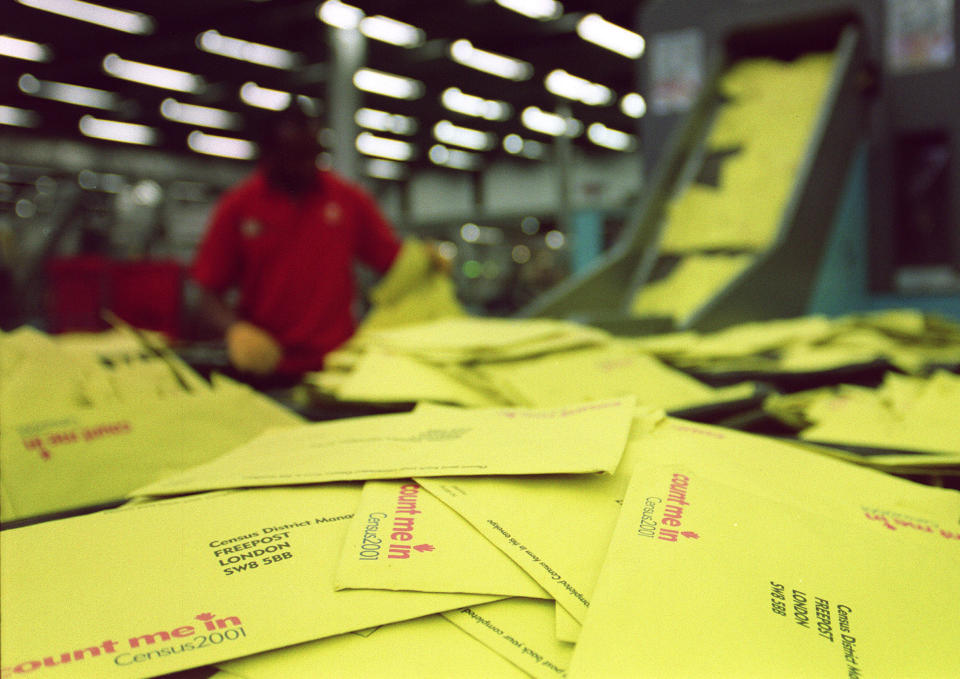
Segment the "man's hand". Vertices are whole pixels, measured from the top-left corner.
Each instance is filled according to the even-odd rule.
[[[254,325],[244,321],[238,321],[229,326],[225,336],[228,354],[230,361],[238,370],[256,375],[269,375],[274,372],[282,357],[283,351],[281,346],[271,335]]]
[[[445,275],[450,275],[452,270],[452,262],[442,254],[437,243],[431,240],[425,243],[431,265],[433,269]]]

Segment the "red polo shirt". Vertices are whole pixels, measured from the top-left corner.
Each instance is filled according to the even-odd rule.
[[[352,308],[356,292],[353,266],[356,259],[385,274],[399,251],[400,241],[367,192],[329,171],[318,171],[317,190],[305,196],[295,196],[271,186],[260,171],[226,193],[219,201],[192,268],[192,277],[203,287],[218,295],[233,287],[239,288],[238,316],[269,332],[284,346],[284,356],[277,371],[283,375],[321,369],[324,355],[348,339],[357,328]]]

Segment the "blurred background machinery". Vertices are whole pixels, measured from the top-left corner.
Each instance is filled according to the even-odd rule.
[[[316,110],[325,123],[325,162],[365,183],[402,232],[434,238],[452,260],[461,300],[476,314],[560,315],[632,330],[685,326],[713,327],[748,318],[908,306],[960,315],[960,226],[957,111],[956,3],[949,0],[615,1],[430,0],[416,3],[217,0],[204,3],[113,1],[96,10],[70,1],[10,0],[4,4],[0,59],[0,257],[3,281],[0,321],[5,329],[26,321],[54,330],[103,328],[100,307],[172,334],[191,334],[184,312],[191,304],[183,276],[215,198],[253,166],[258,120],[296,99]],[[678,265],[675,253],[661,249],[667,206],[690,185],[708,186],[728,162],[708,141],[724,98],[720,77],[740,63],[769,57],[789,64],[802,54],[828,51],[834,55],[824,96],[777,228],[780,240],[753,264],[712,289],[708,303],[681,317],[636,311],[638,295]],[[792,283],[774,296],[770,284]]]

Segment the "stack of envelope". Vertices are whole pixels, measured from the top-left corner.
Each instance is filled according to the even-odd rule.
[[[768,59],[741,60],[723,75],[720,85],[725,100],[712,124],[706,143],[708,151],[724,155],[717,186],[693,183],[683,188],[668,206],[666,221],[658,244],[660,252],[679,257],[679,263],[662,278],[643,286],[632,301],[631,310],[635,316],[667,316],[683,323],[756,260],[757,255],[775,243],[790,193],[829,83],[834,58],[829,54],[809,54],[789,63]]]
[[[568,322],[545,319],[530,320],[468,317],[452,317],[375,331],[363,331],[344,349],[329,355],[326,370],[310,375],[306,381],[313,387],[340,400],[388,404],[431,402],[477,407],[500,405],[548,406],[632,395],[642,404],[673,410],[749,399],[756,389],[749,383],[727,388],[713,388],[663,363],[633,339],[616,338],[598,329]]]
[[[0,336],[0,520],[8,522],[121,502],[128,492],[146,483],[213,458],[271,427],[299,424],[303,419],[245,386],[219,376],[209,383],[181,361],[155,336],[139,335],[128,329],[99,334],[50,336],[26,327]]]
[[[832,444],[854,449],[846,452],[833,449],[835,454],[854,461],[902,473],[920,473],[931,468],[944,472],[960,467],[960,427],[956,427],[960,408],[960,375],[938,370],[927,378],[888,373],[880,387],[873,389],[855,385],[845,385],[767,397],[763,407],[782,421],[797,428],[801,440]]]
[[[960,366],[960,324],[939,316],[906,309],[828,317],[818,315],[737,325],[712,333],[683,332],[637,339],[636,345],[674,366],[699,374],[752,373],[781,374],[823,372],[881,361],[906,373],[923,374],[939,366]]]
[[[960,674],[956,645],[960,624],[960,492],[917,484],[806,450],[796,444],[679,420],[626,397],[546,408],[504,407],[467,409],[424,404],[412,411],[272,430],[212,461],[131,492],[137,501],[115,510],[3,531],[0,594],[4,674],[71,677],[150,676],[215,664],[224,677],[358,676],[465,677],[800,676],[951,677]]]

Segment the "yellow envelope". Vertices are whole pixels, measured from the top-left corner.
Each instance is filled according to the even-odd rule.
[[[482,407],[502,404],[487,394],[466,384],[445,372],[443,368],[403,354],[390,354],[377,350],[371,350],[365,354],[336,388],[336,396],[342,400],[374,402],[406,402],[429,401],[456,404],[471,407]]]
[[[617,466],[629,432],[633,411],[633,397],[614,400],[549,409],[466,409],[438,406],[431,409],[312,424],[269,432],[210,463],[138,490],[134,495],[165,495],[221,488],[316,483],[332,481],[450,475],[612,472]]]
[[[553,602],[514,598],[491,604],[467,607],[443,613],[444,617],[536,679],[555,679],[566,675],[573,647],[557,640],[553,634]],[[455,672],[449,676],[457,676]]]
[[[582,627],[580,623],[558,603],[555,605],[555,633],[558,640],[564,642],[571,643],[575,643],[579,637],[580,631]]]
[[[376,346],[394,352],[406,353],[436,363],[453,363],[476,360],[504,360],[605,341],[610,336],[601,330],[568,322],[549,319],[523,319],[462,317],[442,319],[393,329],[365,333],[356,341],[365,346]]]
[[[53,402],[63,406],[96,407],[161,398],[187,391],[208,389],[209,385],[157,340],[143,333],[140,339],[131,332],[112,332],[50,336],[29,328],[22,328],[10,333],[0,333],[0,377],[0,409],[8,414],[45,409]]]
[[[303,419],[246,386],[221,378],[207,391],[184,392],[165,398],[93,408],[83,408],[51,403],[42,408],[4,408],[0,441],[2,521],[8,521],[121,501],[134,488],[210,460],[251,439],[270,427],[298,424]]]
[[[872,446],[930,453],[960,454],[960,429],[957,425],[960,408],[960,377],[944,372],[938,372],[928,379],[897,377],[886,380],[882,388],[877,390],[847,388],[834,397],[816,402],[805,413],[815,424],[802,432],[800,436],[806,440],[865,446]]]
[[[702,432],[687,432],[685,444],[674,434],[659,441],[654,431],[643,460],[637,465],[571,665],[570,677],[703,676],[850,677],[951,677],[960,675],[960,659],[956,652],[960,621],[952,612],[960,609],[959,493],[920,486],[826,458],[809,457],[818,470],[807,476],[800,467],[780,464],[782,457],[802,459],[804,453],[770,445],[762,470],[755,467],[765,446],[755,440],[751,455],[741,456],[746,438],[712,440]],[[893,507],[911,507],[894,514]]]
[[[697,342],[690,344],[682,354],[689,357],[712,358],[742,357],[778,349],[791,342],[802,341],[812,342],[830,336],[834,331],[829,319],[822,316],[808,316],[797,318],[739,324],[718,332],[701,335]]]
[[[0,418],[0,426],[10,416],[10,412],[27,407],[44,398],[48,402],[81,407],[90,405],[91,401],[85,388],[88,376],[97,370],[97,364],[88,356],[73,359],[61,349],[53,338],[30,327],[26,326],[11,332],[0,332]]]
[[[386,306],[392,304],[413,292],[419,285],[434,269],[427,246],[420,239],[409,237],[404,239],[401,247],[390,268],[377,285],[372,288],[369,295],[373,304]]]
[[[951,530],[951,526],[960,528],[960,493],[906,481],[887,474],[845,463],[827,455],[812,453],[805,443],[783,441],[708,425],[667,418],[651,431],[637,434],[632,441],[644,450],[644,459],[664,460],[680,454],[695,455],[703,466],[709,465],[710,477],[729,486],[737,487],[780,504],[795,504],[799,510],[812,505],[838,519],[846,518],[857,523],[869,519],[870,510],[899,515],[921,516]]]
[[[631,311],[635,316],[654,315],[672,316],[683,322],[747,268],[753,264],[755,257],[750,254],[692,254],[684,257],[679,263],[665,278],[650,282],[640,289],[631,304]]]
[[[876,448],[859,448],[854,451],[828,444],[816,444],[803,441],[790,441],[796,445],[811,451],[863,466],[869,467],[893,474],[904,474],[912,476],[929,476],[939,480],[923,481],[928,484],[942,487],[944,477],[960,477],[960,453],[917,453],[899,454]]]
[[[455,287],[451,278],[435,268],[426,245],[418,239],[406,238],[398,255],[387,274],[369,293],[373,306],[364,318],[357,333],[362,334],[371,330],[423,322],[449,316],[463,316],[465,312],[457,300]]]
[[[362,591],[334,592],[333,581],[338,553],[360,494],[359,486],[338,484],[307,488],[265,489],[209,494],[130,506],[101,513],[0,532],[3,561],[0,595],[4,677],[30,672],[36,676],[77,677],[146,676],[214,663],[275,648],[487,601],[490,597],[404,592]]]
[[[374,677],[385,676],[413,679],[448,679],[454,677],[469,679],[522,679],[527,675],[512,664],[450,623],[439,614],[423,618],[381,626],[219,664],[229,675],[248,679],[286,679],[316,676],[344,678],[370,676]]]
[[[640,414],[619,466],[614,474],[572,477],[555,475],[536,477],[416,478],[419,484],[457,512],[485,537],[519,565],[578,621],[584,621],[590,599],[633,467],[644,453],[642,447],[636,444],[637,434],[653,426],[663,413],[647,409]]]
[[[541,407],[616,397],[629,394],[636,395],[638,403],[668,409],[677,409],[718,402],[739,396],[750,395],[741,389],[734,393],[727,390],[715,389],[673,368],[668,367],[655,358],[638,352],[625,345],[614,344],[558,353],[527,360],[482,365],[477,368],[506,393],[518,395],[524,405]]]
[[[411,480],[399,481],[369,481],[365,484],[361,500],[349,528],[335,579],[337,589],[375,589],[470,593],[541,598],[549,598],[548,594],[520,568],[476,531],[462,518]]]

